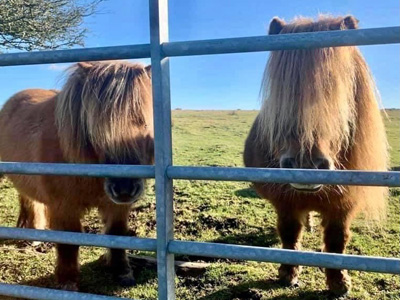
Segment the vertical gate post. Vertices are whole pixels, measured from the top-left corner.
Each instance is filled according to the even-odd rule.
[[[173,199],[172,180],[167,177],[166,171],[168,166],[172,165],[171,119],[170,87],[169,66],[169,58],[163,56],[162,49],[162,43],[168,42],[168,0],[150,0],[150,29],[152,76],[152,80],[155,134],[155,168],[156,190],[157,238],[157,249],[158,291],[158,296],[160,300],[175,299],[175,284],[174,255],[167,251],[168,244],[173,238]]]

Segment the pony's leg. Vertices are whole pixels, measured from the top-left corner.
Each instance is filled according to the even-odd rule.
[[[105,223],[104,233],[111,235],[128,235],[128,220],[130,209],[130,207],[122,205],[122,206],[111,204],[112,205],[99,209]],[[127,257],[125,249],[109,249],[105,257],[107,266],[110,267],[111,271],[120,285],[125,286],[132,286],[136,284],[135,279]]]
[[[79,246],[63,244],[56,244],[57,257],[55,273],[58,283],[61,289],[74,291],[78,291],[79,271],[79,264],[78,260],[79,252]],[[49,209],[48,211],[50,222],[50,228],[54,230],[58,230],[76,232],[82,232],[79,211],[75,214],[68,214],[66,209],[59,207],[56,209]]]
[[[31,226],[33,217],[33,213],[30,207],[30,204],[28,199],[27,199],[21,195],[19,195],[20,208],[19,215],[16,226],[20,228],[34,228],[32,227]]]
[[[30,199],[24,196],[20,195],[19,197],[20,205],[20,210],[19,217],[17,223],[17,227],[23,228],[42,229],[46,229],[47,225],[47,220],[46,211],[47,209],[45,205],[39,202]]]
[[[47,228],[47,217],[46,213],[47,209],[44,204],[28,198],[24,196],[20,195],[19,197],[20,205],[20,210],[19,215],[16,226],[20,228],[24,228],[39,229],[43,230]],[[34,241],[29,243],[31,246],[36,247],[43,243],[39,241]]]
[[[289,208],[288,211],[277,211],[278,215],[278,232],[280,236],[282,243],[282,247],[285,249],[291,249],[296,250],[300,249],[300,242],[302,230],[303,225],[301,216],[297,215],[293,212],[292,213]],[[282,264],[279,268],[279,280],[287,285],[294,286],[299,286],[298,277],[301,270],[301,266]]]
[[[328,218],[324,218],[324,219],[322,224],[324,228],[324,251],[334,253],[344,253],[346,245],[350,238],[350,220],[345,216],[343,216],[338,213]],[[351,289],[351,280],[346,270],[330,269],[326,269],[326,273],[327,283],[329,290],[338,295],[347,294]]]

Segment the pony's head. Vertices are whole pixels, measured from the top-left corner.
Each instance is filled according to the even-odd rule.
[[[341,159],[352,145],[354,132],[356,128],[357,118],[355,95],[357,91],[357,82],[360,72],[369,72],[361,70],[357,67],[362,59],[361,55],[355,47],[330,47],[326,48],[276,51],[271,52],[264,76],[262,89],[263,95],[263,104],[259,118],[258,139],[263,147],[268,150],[268,155],[274,159],[276,165],[282,168],[331,169],[340,168]],[[327,16],[320,16],[317,21],[300,17],[290,23],[286,23],[278,18],[274,18],[270,24],[269,35],[306,32],[336,30],[349,30],[357,28],[358,21],[352,16],[334,18]],[[293,183],[292,187],[298,190],[309,191],[318,191],[322,185],[303,185]]]
[[[75,65],[71,68],[68,80],[57,98],[56,115],[56,120],[60,142],[66,160],[73,162],[89,163],[147,165],[152,164],[154,155],[153,132],[152,96],[151,87],[151,69],[138,64],[133,64],[125,62],[83,62]],[[116,203],[132,203],[142,194],[144,187],[143,179],[137,178],[105,178],[104,183],[104,189],[109,198]]]

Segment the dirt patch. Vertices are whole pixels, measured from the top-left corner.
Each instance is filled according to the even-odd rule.
[[[390,195],[393,196],[400,196],[400,188],[391,188],[390,191]]]
[[[238,218],[220,218],[214,217],[210,215],[206,215],[202,214],[199,218],[199,222],[205,227],[209,229],[214,229],[221,232],[230,232],[234,229],[239,229],[243,228],[246,224],[245,221]]]
[[[200,205],[201,206],[198,206],[197,210],[198,208],[199,212],[203,212],[209,210],[211,210],[211,205],[207,203],[204,203]]]
[[[175,223],[175,229],[190,235],[195,235],[202,230],[201,224],[195,220],[194,221],[188,220],[177,220]]]
[[[263,297],[261,292],[255,289],[247,289],[249,290],[239,291],[233,295],[233,299],[242,300],[259,300]]]

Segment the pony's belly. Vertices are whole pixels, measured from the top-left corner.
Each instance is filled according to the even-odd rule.
[[[33,199],[48,206],[52,206],[57,207],[67,205],[69,210],[82,209],[87,209],[100,206],[106,197],[103,187],[102,180],[97,178],[84,178],[61,176],[13,175],[6,176],[10,179],[19,193],[31,199]]]
[[[11,175],[7,175],[7,177],[13,184],[18,193],[31,199],[43,199],[43,197],[38,189],[38,184],[37,179],[32,176],[24,175],[19,175],[9,174]]]

